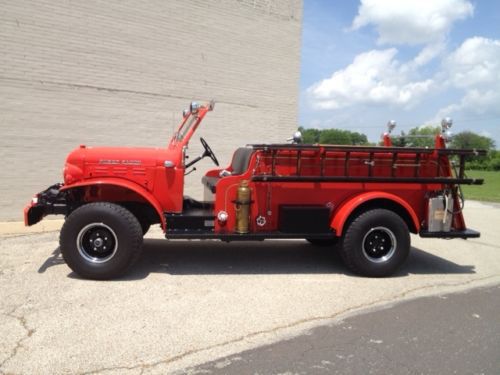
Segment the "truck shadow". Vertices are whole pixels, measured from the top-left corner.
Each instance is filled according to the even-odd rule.
[[[304,241],[233,242],[227,243],[216,241],[171,241],[152,239],[146,239],[140,261],[127,274],[118,280],[135,280],[147,278],[151,273],[162,273],[174,275],[272,274],[344,274],[349,276],[358,277],[349,271],[343,264],[338,254],[329,247],[316,247]],[[418,248],[412,247],[408,260],[394,277],[402,277],[412,274],[475,274],[475,265],[461,265],[425,251]],[[38,269],[38,273],[44,273],[48,268],[65,264],[58,246]],[[77,274],[70,272],[69,277],[78,278]]]
[[[144,249],[140,262],[121,280],[132,280],[145,278],[151,273],[164,273],[174,275],[208,275],[241,274],[322,274],[335,273],[356,276],[345,267],[337,253],[328,247],[316,247],[304,241],[237,242],[229,243],[224,243],[217,241],[170,241],[150,239],[145,239]],[[402,268],[394,277],[402,277],[411,274],[470,274],[475,273],[475,267],[471,265],[461,265],[414,247],[412,248],[409,258]]]
[[[38,269],[38,273],[44,273],[46,272],[48,268],[59,265],[64,264],[65,264],[64,258],[63,260],[60,250],[60,247],[57,247],[52,253],[44,262]]]

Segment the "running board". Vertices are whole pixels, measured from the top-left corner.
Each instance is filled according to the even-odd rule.
[[[480,232],[470,229],[466,229],[459,231],[450,231],[446,232],[442,231],[434,232],[424,231],[420,231],[419,235],[423,238],[460,238],[464,239],[471,238],[480,238]]]
[[[165,236],[168,239],[218,239],[226,242],[235,241],[262,241],[266,239],[303,239],[307,238],[314,239],[331,239],[335,237],[335,232],[321,233],[292,233],[274,232],[252,233],[247,233],[243,234],[237,233],[217,233],[202,231],[174,231],[168,231]]]

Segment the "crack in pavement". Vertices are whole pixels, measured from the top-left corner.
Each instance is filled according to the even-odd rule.
[[[19,350],[23,347],[23,342],[29,339],[36,331],[36,329],[28,327],[27,320],[25,315],[18,316],[14,313],[23,305],[19,305],[7,313],[2,313],[4,315],[17,320],[21,326],[25,331],[25,335],[20,338],[12,349],[10,355],[0,363],[0,374],[6,374],[2,369],[6,363],[13,359],[17,354]]]
[[[173,363],[191,355],[245,341],[256,336],[274,333],[286,329],[317,321],[331,320],[347,314],[359,312],[366,309],[384,305],[399,301],[416,292],[437,287],[456,287],[465,286],[470,284],[500,277],[500,275],[492,275],[481,278],[468,280],[464,282],[452,283],[442,283],[422,286],[406,290],[393,296],[368,303],[354,306],[330,315],[310,317],[272,328],[254,332],[248,334],[231,340],[196,349],[189,350],[178,355],[148,363],[139,364],[128,366],[104,367],[94,370],[78,373],[78,375],[87,375],[96,374],[108,371],[123,370],[140,370],[141,374],[146,370],[159,366]]]

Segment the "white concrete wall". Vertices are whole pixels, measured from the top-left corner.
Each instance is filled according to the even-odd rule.
[[[235,147],[252,142],[281,142],[297,128],[302,0],[251,0],[117,1],[0,0],[0,179],[0,220],[20,220],[23,205],[35,193],[60,180],[65,156],[72,149],[80,144],[95,145],[113,145],[162,146],[166,144],[185,107],[193,100],[202,102],[214,98],[217,102],[215,111],[208,115],[190,149],[193,156],[199,149],[198,135],[205,137],[223,164],[227,164]],[[187,193],[202,198],[200,181],[203,171],[211,165],[206,162],[199,165],[198,171],[187,177]]]

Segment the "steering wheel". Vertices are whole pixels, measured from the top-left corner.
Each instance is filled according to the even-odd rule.
[[[200,141],[204,148],[205,149],[204,156],[209,156],[215,164],[217,166],[219,166],[219,163],[215,155],[208,144],[207,143],[202,137],[200,137]]]

